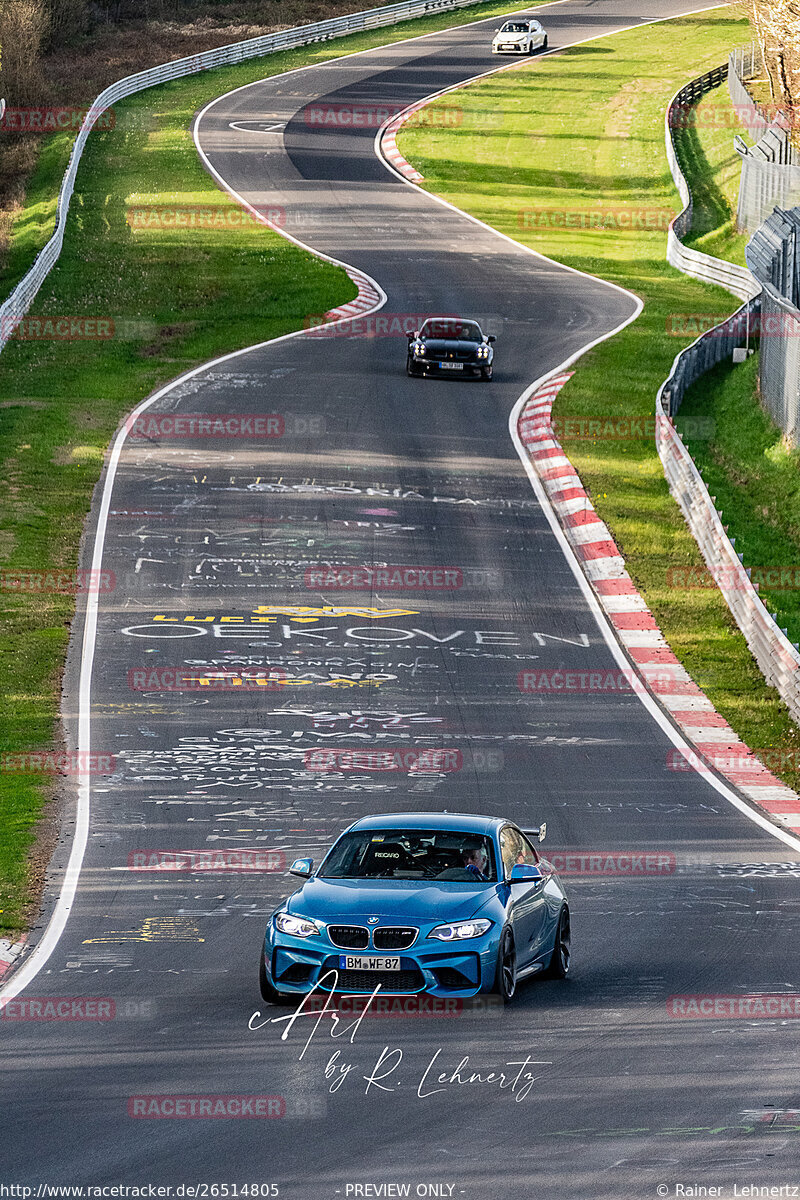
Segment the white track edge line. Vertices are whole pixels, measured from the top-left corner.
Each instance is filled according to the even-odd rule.
[[[0,1006],[26,988],[46,964],[63,932],[73,903],[88,840],[90,809],[90,784],[85,781],[80,784],[73,842],[60,894],[44,935],[34,948],[30,956],[14,974],[0,994]],[[298,330],[215,358],[179,376],[136,407],[125,421],[115,440],[103,486],[103,492],[92,560],[92,570],[99,570],[102,560],[111,494],[119,460],[127,434],[129,424],[141,413],[179,384],[220,363],[230,359],[287,339],[306,335],[307,330]],[[79,726],[78,753],[89,755],[91,715],[90,708],[91,676],[94,659],[97,618],[97,598],[91,594],[87,598],[87,607],[84,621],[79,690]],[[200,120],[213,105],[229,96],[270,79],[276,79],[305,70],[328,66],[327,62],[311,64],[243,85],[209,102],[196,117],[192,129],[192,136],[198,151],[207,168],[223,189],[256,216],[259,221],[290,241],[319,258],[341,267],[347,271],[349,265],[312,248],[265,219],[227,183],[211,164],[201,147],[197,135]],[[525,246],[456,208],[447,201],[426,192],[432,198],[515,245],[519,246],[545,261],[553,262],[563,269],[598,281],[629,296],[634,294],[617,285],[560,263]],[[378,50],[450,32],[454,29],[467,27],[493,18],[488,17],[459,26],[451,26],[446,29],[395,41],[329,60],[331,64]],[[755,820],[788,844],[800,850],[800,843],[752,811],[732,793],[725,796]],[[727,5],[711,5],[706,8],[640,23],[614,33],[624,32],[650,24],[661,23],[697,12],[709,11]],[[381,301],[362,315],[377,311],[387,302],[387,296],[376,280],[363,271],[358,272],[375,287]],[[549,522],[557,527],[567,551],[570,549],[548,503],[544,510]],[[615,334],[640,315],[642,304],[638,297],[634,297],[639,307],[630,319],[599,341]],[[388,165],[378,149],[378,156],[387,168],[409,187],[416,187]],[[580,578],[588,589],[588,581],[566,553],[567,560],[574,571],[578,570]],[[513,61],[484,74],[492,74],[519,64]],[[593,343],[588,345],[566,362],[570,363],[592,348]],[[424,99],[425,103],[456,88],[449,88]],[[569,0],[552,0],[552,4],[537,6],[537,10],[567,2]],[[533,465],[523,458],[523,464],[532,479]],[[455,86],[459,88],[486,76],[480,75]],[[329,324],[335,325],[354,318],[349,315]],[[607,640],[608,635],[598,615],[598,624]],[[667,718],[657,709],[659,723]],[[527,399],[532,390],[527,388],[521,399]],[[589,38],[584,41],[597,40],[612,33]],[[383,127],[376,136],[376,143],[383,132]],[[615,652],[622,653],[615,641]],[[673,743],[682,748],[681,739]],[[548,372],[542,382],[554,372]],[[546,54],[560,52],[554,49]],[[583,40],[572,45],[584,44]],[[563,364],[556,371],[565,369]],[[359,270],[350,266],[349,270]]]
[[[73,842],[59,896],[43,936],[5,986],[0,985],[0,1008],[26,988],[47,963],[63,932],[73,904],[88,840],[91,803],[90,781],[85,777],[80,779]],[[123,421],[114,441],[105,476],[92,557],[92,571],[100,571],[102,562],[112,493],[122,449],[131,425],[140,414],[177,386],[223,362],[288,339],[308,336],[309,330],[301,329],[221,355],[183,373],[137,406]],[[87,598],[82,645],[79,684],[78,754],[87,762],[91,744],[91,678],[94,660],[98,610],[98,596],[90,592]],[[309,253],[349,272],[354,270],[374,287],[378,301],[359,316],[378,311],[387,301],[386,293],[370,275],[312,248],[268,221],[230,187],[208,161],[196,139],[197,124],[202,116],[202,111],[194,122],[192,133],[197,148],[208,169],[224,190],[255,215],[259,221]],[[331,327],[353,320],[353,314],[348,314],[328,323]]]
[[[213,105],[242,91],[257,86],[270,80],[282,79],[298,73],[310,70],[324,69],[329,66],[333,67],[342,62],[381,50],[388,49],[416,41],[443,35],[461,29],[465,29],[493,20],[500,19],[498,15],[480,17],[475,20],[449,26],[443,29],[415,35],[347,54],[337,55],[329,59],[316,63],[311,63],[272,75],[268,75],[235,88],[217,97],[207,104],[200,115],[204,114]],[[561,4],[574,2],[571,0],[546,0],[545,4],[533,0],[533,4],[538,12],[546,8],[554,7]],[[533,6],[530,4],[518,9],[511,9],[503,15],[507,17],[528,11]],[[369,30],[353,31],[344,36],[359,36],[373,31]],[[430,13],[418,18],[411,19],[424,19],[438,14]],[[228,64],[218,69],[226,69],[230,65],[238,66],[243,64]],[[452,9],[443,11],[457,12],[466,10]],[[289,49],[303,49],[314,43],[310,43],[305,47],[295,47]],[[403,22],[398,22],[393,26],[383,28],[395,28]],[[255,60],[241,60],[246,62]],[[478,0],[479,3],[487,0]],[[337,39],[328,39],[332,41]]]
[[[513,406],[509,419],[509,430],[516,450],[556,539],[579,585],[603,637],[619,666],[629,669],[631,665],[575,554],[563,531],[547,494],[519,436],[517,426],[519,415],[528,399],[552,377],[562,372],[597,345],[614,336],[638,318],[644,306],[640,298],[626,288],[562,263],[519,242],[426,189],[420,189],[388,163],[382,152],[381,141],[388,126],[419,106],[503,70],[521,65],[514,61],[432,94],[392,117],[378,132],[374,141],[375,153],[389,171],[407,186],[459,214],[515,246],[563,269],[594,280],[631,298],[637,305],[634,314],[613,330],[592,341],[527,387]],[[692,770],[710,783],[721,796],[761,828],[795,850],[800,851],[800,839],[781,829],[752,808],[712,772],[692,766]],[[678,749],[691,751],[693,747],[680,733],[650,692],[636,690],[637,694],[650,715]],[[643,27],[728,6],[715,4],[702,9],[644,22],[607,34],[599,35],[538,55],[534,61],[585,43]]]

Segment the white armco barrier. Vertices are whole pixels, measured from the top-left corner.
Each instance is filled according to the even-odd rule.
[[[406,0],[406,2],[368,10],[235,43],[171,62],[121,79],[101,92],[88,111],[75,141],[59,194],[55,231],[35,260],[31,268],[0,308],[0,352],[28,310],[40,287],[60,255],[69,206],[81,157],[87,138],[99,116],[115,102],[156,85],[217,67],[239,63],[248,59],[390,25],[431,14],[464,8],[477,4],[482,0]]]
[[[670,490],[678,504],[697,543],[705,561],[767,682],[776,688],[795,722],[800,724],[800,654],[768,612],[728,536],[699,471],[670,419],[680,402],[685,387],[721,358],[717,353],[709,353],[713,338],[721,348],[730,340],[723,336],[725,323],[708,332],[676,357],[670,377],[660,388],[656,404],[656,444]],[[751,299],[760,291],[760,284],[748,270],[684,248],[674,227],[684,234],[691,225],[691,194],[676,157],[673,141],[674,107],[686,100],[692,100],[718,82],[711,82],[714,71],[680,90],[668,107],[666,122],[666,148],[672,174],[686,208],[670,225],[667,260],[682,271],[704,281],[718,284],[742,299]]]
[[[686,247],[680,239],[691,229],[692,201],[691,193],[678,161],[673,139],[673,130],[680,125],[680,115],[693,105],[699,96],[717,86],[727,77],[727,66],[717,68],[680,89],[669,103],[665,116],[665,138],[667,158],[672,176],[684,206],[683,211],[670,222],[667,238],[667,261],[682,272],[707,283],[717,284],[743,300],[750,299],[760,291],[760,285],[746,268]]]

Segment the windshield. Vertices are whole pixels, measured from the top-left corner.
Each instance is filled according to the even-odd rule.
[[[320,868],[318,878],[374,879],[383,878],[427,881],[434,880],[457,882],[497,882],[496,864],[491,838],[471,833],[448,830],[366,829],[345,834],[332,848]]]
[[[441,338],[480,342],[484,339],[481,330],[478,324],[474,322],[461,320],[456,318],[437,318],[426,320],[419,335],[424,338]]]
[[[517,22],[506,22],[501,29],[501,32],[527,33],[529,27],[525,24]]]

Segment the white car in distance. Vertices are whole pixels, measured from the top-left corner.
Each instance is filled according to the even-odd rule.
[[[496,31],[492,44],[492,53],[532,54],[537,48],[546,49],[548,44],[548,36],[538,21],[527,19],[512,19],[505,22],[501,28]]]

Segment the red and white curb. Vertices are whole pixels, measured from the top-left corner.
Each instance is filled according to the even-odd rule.
[[[409,163],[399,151],[396,144],[396,136],[401,126],[407,122],[411,114],[426,106],[430,101],[430,97],[409,107],[387,124],[380,138],[380,146],[382,154],[398,173],[411,182],[419,184],[425,177]]]
[[[382,300],[382,293],[378,291],[373,280],[368,276],[351,267],[345,267],[346,273],[358,288],[358,295],[354,300],[330,310],[324,314],[325,321],[338,321],[353,317],[361,316],[375,309]]]
[[[668,766],[675,771],[714,770],[767,813],[780,826],[800,833],[800,797],[770,772],[736,734],[693,680],[670,648],[644,600],[636,588],[607,526],[600,520],[579,477],[553,432],[550,415],[555,397],[574,372],[566,372],[551,377],[527,400],[518,422],[519,435],[572,548],[605,613],[635,669],[693,747],[689,756],[677,749],[670,752]]]
[[[7,939],[0,939],[0,980],[4,976],[9,969],[14,965],[25,949],[27,939],[27,935],[23,934],[18,942],[14,943]]]

